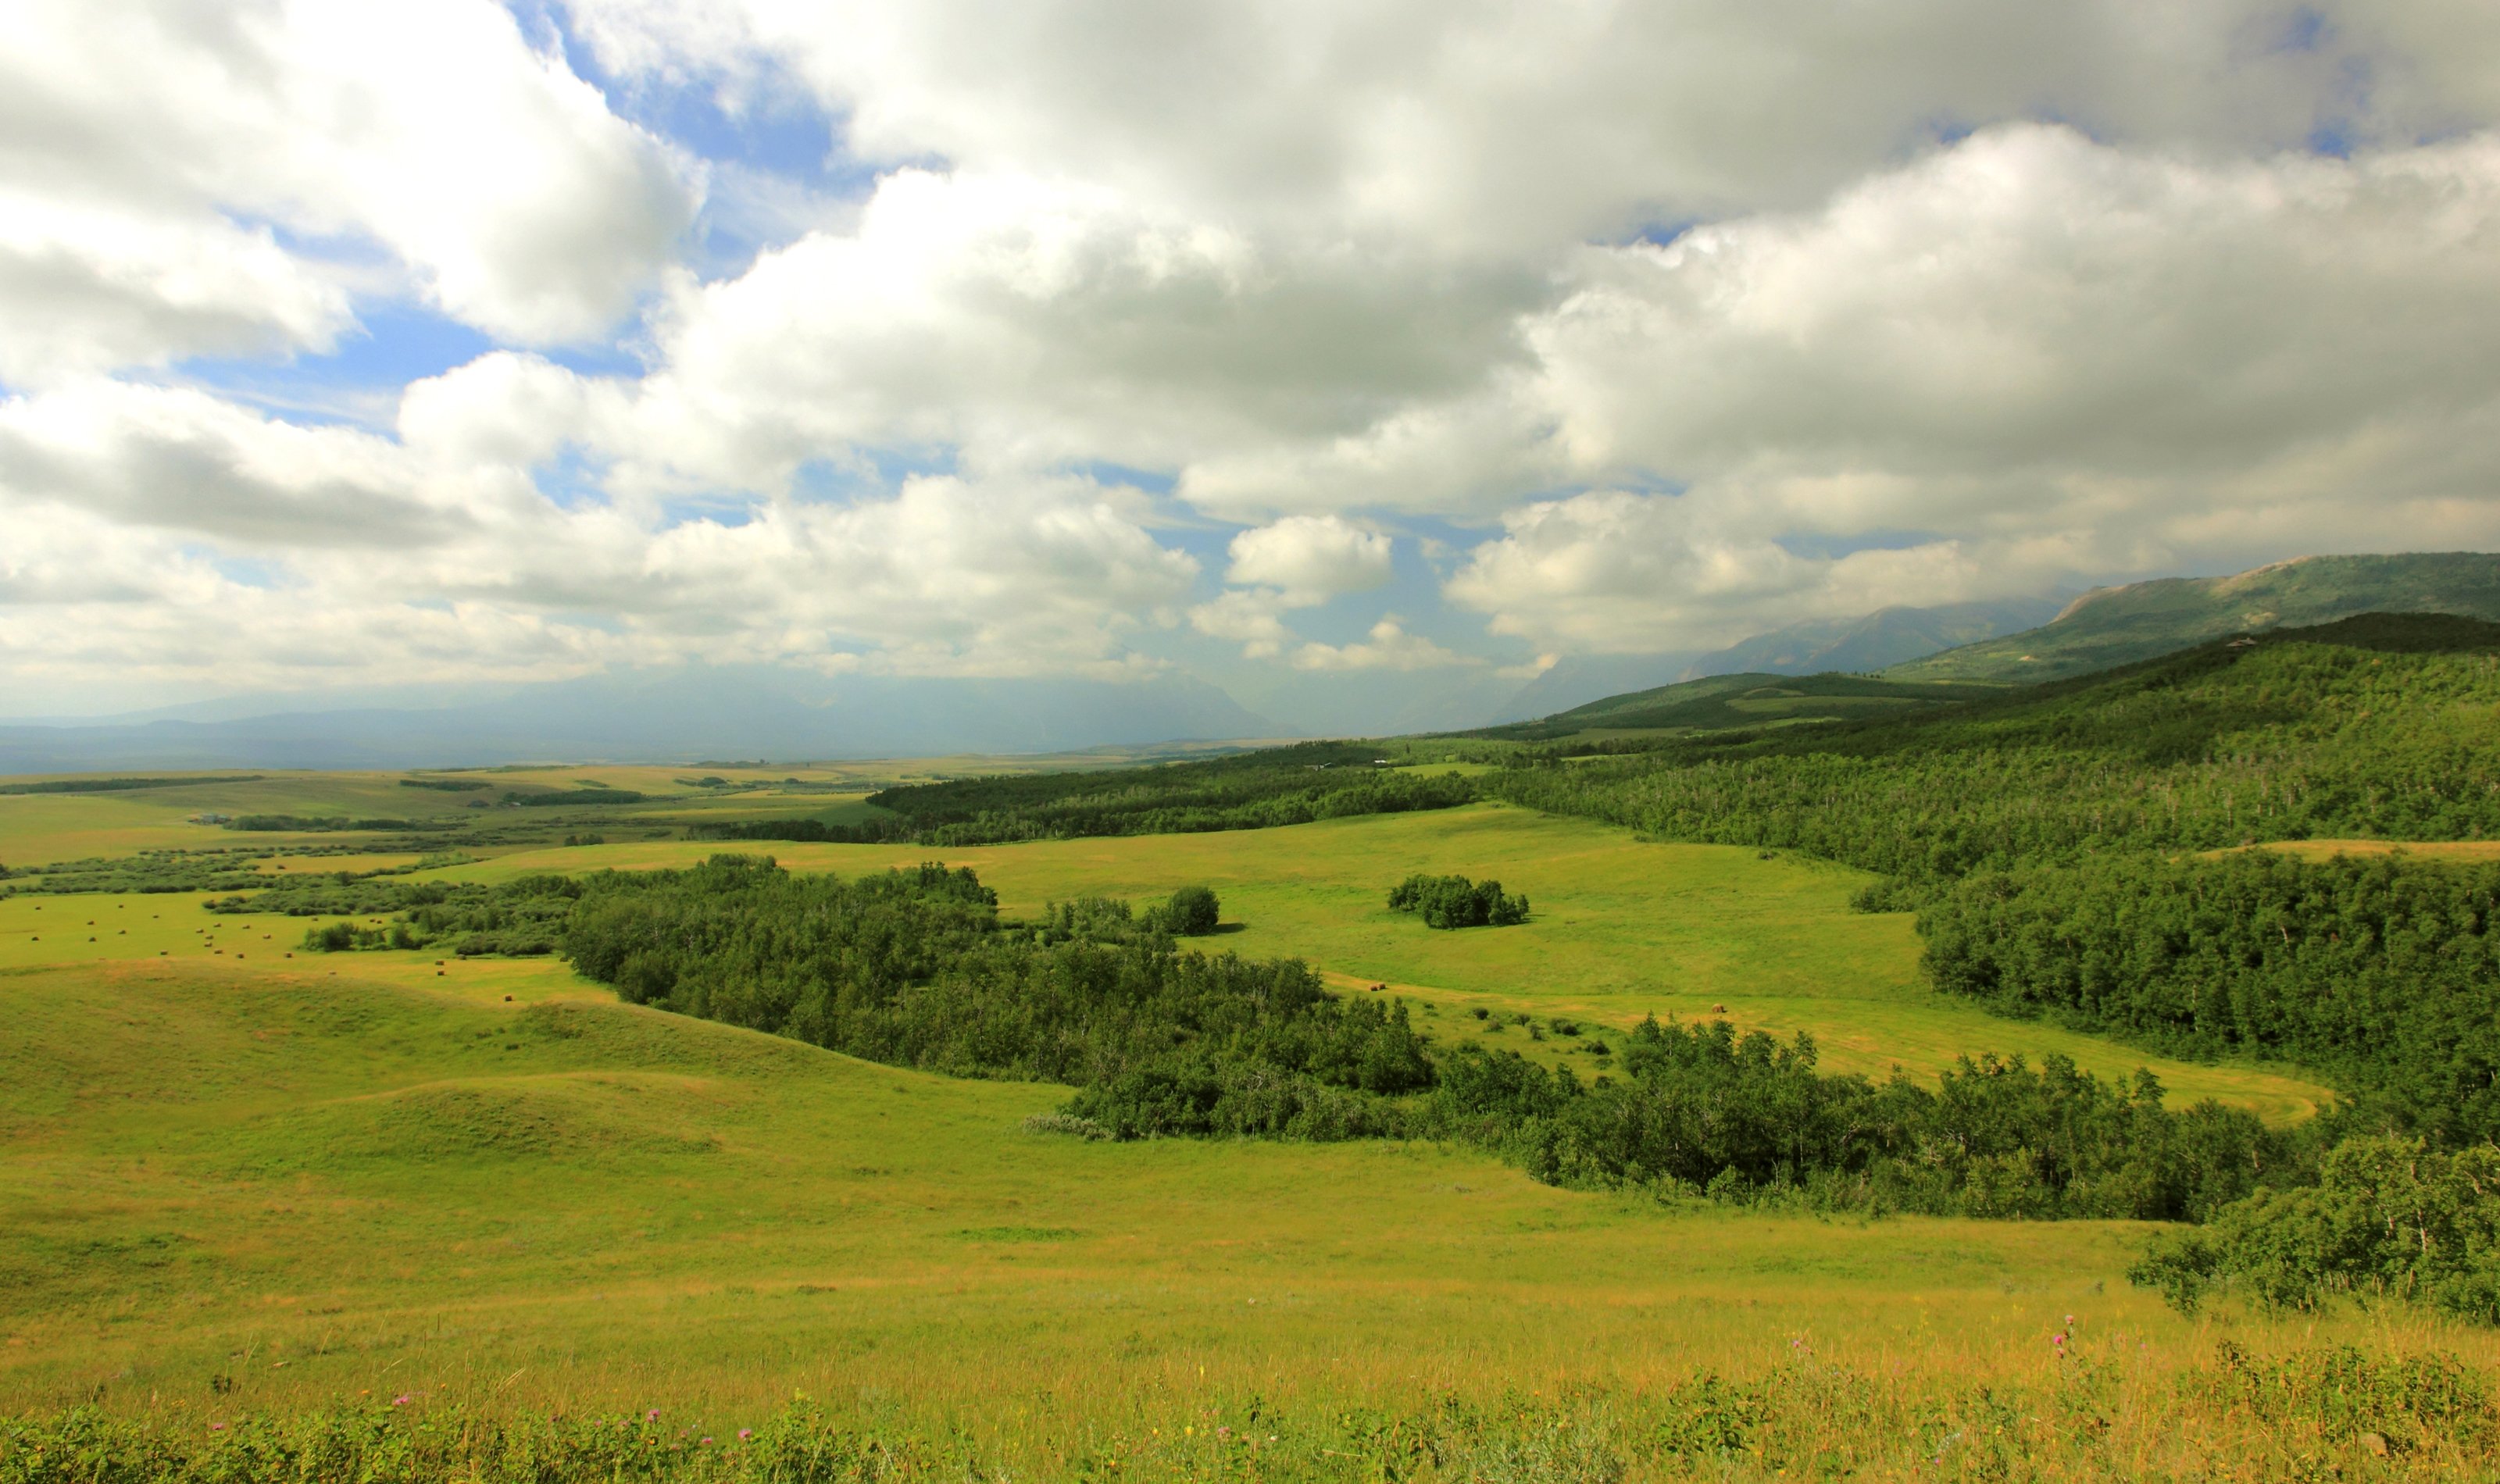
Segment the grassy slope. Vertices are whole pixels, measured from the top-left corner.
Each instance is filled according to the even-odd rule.
[[[1606,697],[1539,721],[1501,726],[1464,734],[1469,737],[1528,741],[1626,731],[1688,730],[1706,731],[1859,719],[1968,699],[1974,692],[1970,686],[1912,684],[1843,674],[1797,676],[1753,673],[1707,678]]]
[[[2324,623],[2362,612],[2446,613],[2500,620],[2500,554],[2309,557],[2220,578],[2166,579],[2089,593],[2047,626],[1894,665],[1885,675],[1903,681],[2040,681],[2065,678],[2155,657],[2236,633]]]
[[[1870,1225],[1657,1209],[1540,1187],[1488,1160],[1422,1145],[1090,1145],[1022,1133],[1018,1118],[1056,1100],[1054,1088],[962,1082],[874,1067],[777,1040],[572,994],[528,1006],[464,978],[418,985],[197,963],[0,973],[13,1034],[0,1047],[0,1407],[83,1401],[233,1409],[364,1392],[491,1394],[510,1403],[671,1407],[672,1415],[750,1416],[794,1388],[916,1420],[1012,1432],[1037,1413],[1108,1422],[1215,1392],[1308,1403],[1595,1379],[1644,1385],[1704,1368],[1754,1368],[1806,1336],[1829,1358],[1874,1369],[1899,1353],[1964,1379],[2047,1371],[2043,1336],[2068,1313],[2185,1355],[2188,1329],[2118,1280],[2131,1239],[2116,1225],[1897,1220]]]

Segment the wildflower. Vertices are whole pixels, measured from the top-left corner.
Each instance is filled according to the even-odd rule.
[[[212,1431],[222,1431],[227,1425],[221,1422],[212,1424]]]
[[[707,1436],[699,1438],[699,1445],[710,1445],[714,1441],[713,1437]]]
[[[660,1413],[657,1408],[652,1408],[646,1414],[646,1422],[655,1422],[659,1419]]]
[[[752,1436],[752,1429],[748,1428],[741,1428],[737,1435],[738,1438],[742,1441],[750,1439]]]
[[[412,1398],[408,1394],[401,1394],[395,1398],[391,1403],[394,1406],[403,1406],[409,1403]]]

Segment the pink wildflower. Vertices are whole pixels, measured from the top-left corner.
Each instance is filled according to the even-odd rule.
[[[394,1399],[391,1404],[395,1406],[402,1406],[410,1403],[411,1397],[408,1394],[402,1394]]]
[[[748,1428],[741,1428],[737,1435],[738,1438],[742,1441],[750,1439],[752,1436],[752,1430]]]
[[[655,1422],[659,1419],[660,1413],[657,1408],[652,1408],[646,1414],[646,1421],[651,1422]]]

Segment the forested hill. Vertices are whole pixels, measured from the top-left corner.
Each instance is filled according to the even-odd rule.
[[[2370,611],[2448,614],[2500,621],[2500,554],[2449,553],[2380,556],[2318,556],[2276,564],[2227,577],[2159,580],[2093,591],[2043,627],[1965,645],[1893,665],[1883,672],[1892,680],[2037,682],[2068,678],[2178,651],[2202,642],[2290,626],[2313,626]]]
[[[2204,850],[2264,840],[2356,837],[2424,840],[2500,838],[2500,625],[2451,617],[2367,615],[2313,629],[2279,631],[2244,648],[2223,641],[2106,673],[1883,720],[1690,736],[1630,758],[1571,763],[1535,748],[1485,782],[1491,792],[1532,807],[1602,818],[1667,838],[1801,849],[1891,876],[1908,902],[1971,870],[2071,861],[2113,851]]]
[[[1838,673],[1799,676],[1766,673],[1746,673],[1698,679],[1603,698],[1537,721],[1497,726],[1464,735],[1507,740],[1539,741],[1592,731],[1633,730],[1726,730],[1882,716],[1965,700],[1997,687],[1907,683]]]

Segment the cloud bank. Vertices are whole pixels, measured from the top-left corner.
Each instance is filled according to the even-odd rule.
[[[596,0],[510,10],[484,0],[128,0],[104,8],[37,0],[0,41],[0,654],[21,695],[61,696],[100,678],[239,688],[551,676],[700,658],[922,674],[1194,673],[1222,685],[1355,673],[1420,691],[1562,655],[1691,651],[1793,620],[2342,551],[2500,546],[2500,495],[2482,456],[2500,419],[2500,23],[2487,7],[2430,0],[2295,6],[2226,0],[2027,7],[1938,0],[1851,12],[1690,0],[1644,7],[1258,3],[1198,12],[1128,0],[994,6]]]

